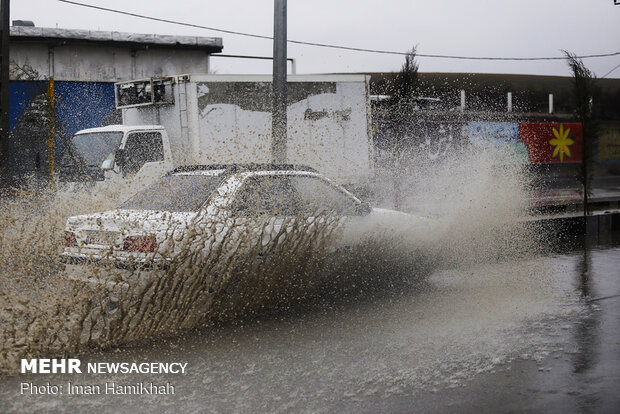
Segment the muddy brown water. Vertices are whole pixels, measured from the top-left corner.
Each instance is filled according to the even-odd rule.
[[[620,293],[620,247],[598,246],[586,253],[576,250],[539,254],[523,259],[434,271],[416,286],[373,289],[339,298],[320,299],[260,316],[190,331],[178,337],[148,341],[101,352],[90,352],[80,357],[83,362],[188,362],[186,375],[127,374],[17,375],[0,378],[0,399],[5,410],[15,412],[53,411],[128,412],[353,412],[472,411],[485,407],[497,412],[556,407],[583,407],[579,411],[599,408],[607,412],[618,399],[618,337],[617,298],[591,302],[587,300]],[[20,383],[65,384],[69,381],[75,384],[129,384],[140,382],[171,383],[175,388],[175,395],[20,395]]]

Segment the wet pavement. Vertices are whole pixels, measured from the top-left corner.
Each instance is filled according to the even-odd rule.
[[[508,364],[503,364],[492,371],[475,377],[462,386],[430,392],[424,391],[412,396],[391,400],[388,404],[381,403],[364,410],[368,412],[409,412],[413,411],[434,412],[515,412],[620,413],[620,269],[620,249],[596,249],[586,252],[576,252],[569,256],[558,256],[574,261],[576,272],[566,272],[567,279],[571,279],[575,291],[582,296],[583,312],[568,319],[561,319],[544,327],[543,335],[552,346],[543,358],[524,355]]]
[[[205,328],[171,339],[163,339],[81,356],[83,366],[88,362],[187,362],[187,374],[97,374],[17,375],[0,378],[0,405],[3,411],[17,412],[370,412],[620,412],[620,295],[620,254],[620,244],[544,253],[514,262],[480,263],[453,269],[436,270],[424,281],[413,286],[362,292],[345,298],[316,301],[254,319]],[[90,384],[151,382],[174,385],[175,395],[20,395],[20,383],[65,384],[69,381],[75,384]]]

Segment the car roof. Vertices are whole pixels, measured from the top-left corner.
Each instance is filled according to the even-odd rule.
[[[89,133],[108,132],[125,132],[137,130],[152,131],[159,131],[164,130],[164,127],[159,125],[135,125],[131,126],[121,125],[108,125],[108,126],[92,128],[84,129],[77,132],[76,135],[80,135]]]
[[[308,166],[291,164],[259,163],[241,163],[237,164],[218,164],[200,165],[180,166],[169,172],[170,175],[184,173],[194,173],[202,171],[212,171],[216,170],[220,173],[225,173],[230,174],[242,172],[271,171],[298,171],[318,173],[316,169]]]

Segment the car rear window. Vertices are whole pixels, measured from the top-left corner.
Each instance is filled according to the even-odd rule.
[[[163,177],[160,181],[146,188],[121,204],[120,209],[151,210],[171,211],[180,212],[190,212],[197,211],[200,207],[209,197],[217,187],[223,177],[219,175],[172,175]]]

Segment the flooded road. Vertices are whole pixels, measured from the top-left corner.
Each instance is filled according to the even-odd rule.
[[[80,356],[83,366],[90,362],[187,362],[186,374],[94,374],[18,375],[0,377],[0,402],[6,411],[110,412],[382,412],[443,411],[476,412],[483,408],[492,412],[532,411],[614,412],[620,404],[620,297],[601,298],[620,294],[620,246],[595,246],[586,253],[581,248],[561,253],[546,253],[515,261],[473,265],[435,271],[424,280],[411,286],[360,292],[335,299],[323,299],[259,317],[189,332],[178,338],[157,340]],[[36,385],[68,383],[78,384],[133,384],[137,382],[174,385],[174,395],[104,395],[58,395],[20,395],[20,383],[31,382]]]

